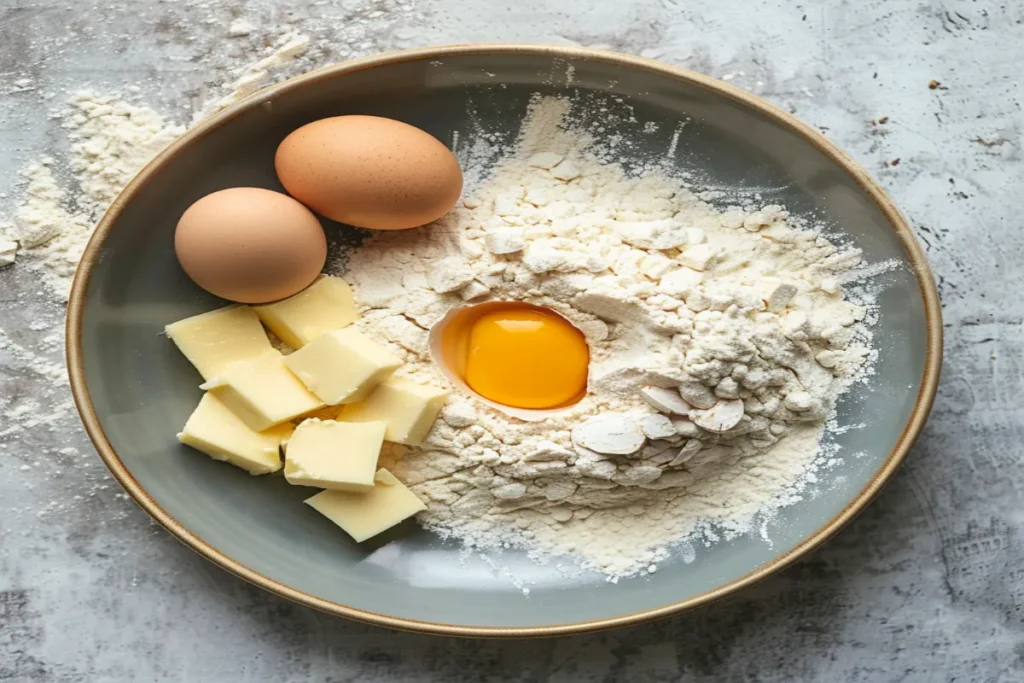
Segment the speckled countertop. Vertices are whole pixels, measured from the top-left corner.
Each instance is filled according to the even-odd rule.
[[[909,216],[930,257],[943,299],[947,342],[943,379],[930,423],[905,465],[873,505],[825,548],[756,587],[701,610],[643,627],[532,643],[453,640],[383,630],[319,614],[261,591],[220,570],[182,546],[124,497],[88,444],[66,400],[66,389],[46,378],[45,361],[60,361],[62,312],[23,268],[0,270],[0,393],[5,411],[35,411],[49,418],[36,428],[0,417],[0,669],[0,681],[602,681],[986,681],[1024,681],[1024,382],[1022,376],[1024,171],[1020,68],[1024,61],[1024,4],[961,0],[770,2],[766,0],[596,0],[577,14],[554,0],[495,3],[424,0],[249,2],[0,0],[0,216],[8,215],[19,195],[17,170],[27,161],[54,150],[58,123],[47,115],[78,87],[120,91],[136,85],[135,99],[184,121],[229,67],[246,61],[225,39],[225,25],[244,16],[260,31],[289,26],[313,37],[318,62],[413,45],[504,40],[599,46],[665,60],[724,79],[766,97],[824,131],[873,172]],[[26,77],[32,87],[10,87]]]

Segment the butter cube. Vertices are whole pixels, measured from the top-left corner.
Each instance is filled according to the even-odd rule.
[[[285,367],[281,353],[272,349],[256,358],[233,363],[217,376],[199,387],[213,393],[252,430],[261,431],[321,408],[323,404]]]
[[[305,420],[312,419],[323,420],[321,421],[335,420],[339,415],[343,406],[324,406],[315,410],[306,413],[294,419],[290,424],[294,430],[295,423],[300,423]],[[289,432],[288,436],[282,440],[281,447],[282,453],[286,453],[288,444],[291,436],[293,432]]]
[[[225,461],[254,475],[260,475],[278,471],[282,467],[279,449],[282,442],[292,432],[292,425],[284,424],[262,432],[253,431],[213,394],[207,392],[187,421],[182,432],[177,435],[179,441],[200,451],[217,461]]]
[[[204,380],[209,380],[224,370],[229,363],[254,358],[273,349],[255,311],[246,306],[233,305],[181,320],[165,327],[166,334],[200,373]]]
[[[375,474],[375,484],[372,490],[362,493],[326,490],[309,498],[305,502],[340,527],[356,541],[360,542],[377,535],[426,508],[422,501],[383,467]]]
[[[371,491],[374,487],[374,477],[386,427],[383,422],[348,423],[310,419],[303,422],[297,427],[289,440],[284,469],[285,477],[291,484],[346,491]]]
[[[407,445],[417,445],[421,443],[432,427],[448,395],[447,390],[418,384],[407,380],[392,378],[381,385],[363,401],[345,405],[339,419],[350,422],[382,421],[387,424],[384,440]]]
[[[340,277],[324,276],[299,293],[278,302],[253,307],[263,324],[284,342],[293,348],[298,349],[309,343],[323,332],[344,328],[359,318],[351,288]]]
[[[305,414],[301,417],[307,419],[334,420],[339,416],[343,406],[337,405],[326,405],[326,406]]]
[[[352,327],[345,329],[325,332],[302,348],[285,357],[285,364],[306,386],[326,404],[333,405],[356,402],[365,398],[380,384],[389,378],[402,363],[400,359]]]

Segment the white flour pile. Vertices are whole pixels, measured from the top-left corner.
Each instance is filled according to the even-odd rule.
[[[388,444],[381,461],[429,504],[420,519],[427,527],[477,548],[524,546],[538,559],[575,553],[586,567],[614,577],[649,571],[670,553],[671,545],[701,532],[705,540],[747,532],[758,518],[792,501],[828,456],[821,437],[839,394],[866,371],[872,357],[865,308],[846,301],[839,282],[861,260],[858,250],[836,248],[816,230],[798,228],[780,206],[750,207],[719,212],[656,167],[631,178],[592,137],[572,127],[568,100],[536,99],[516,146],[457,210],[424,230],[377,234],[349,257],[344,273],[365,308],[359,327],[375,339],[388,341],[407,363],[401,373],[421,381],[446,384],[427,353],[427,332],[450,308],[486,298],[525,301],[556,310],[586,333],[592,357],[588,395],[581,403],[543,422],[522,422],[463,394],[451,398],[422,449]]]

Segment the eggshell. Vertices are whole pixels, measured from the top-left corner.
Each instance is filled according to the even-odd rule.
[[[350,115],[318,120],[295,130],[282,141],[276,152],[275,167],[280,181],[291,195],[321,215],[336,221],[359,227],[383,230],[408,229],[426,224],[441,217],[453,208],[461,193],[463,178],[458,161],[445,145],[425,131],[396,120],[372,116]]]
[[[243,303],[264,303],[288,297],[304,289],[318,276],[326,260],[326,237],[317,217],[298,201],[281,193],[261,188],[242,187],[218,191],[201,198],[187,209],[178,222],[175,234],[175,251],[184,270],[197,285],[222,298]]]

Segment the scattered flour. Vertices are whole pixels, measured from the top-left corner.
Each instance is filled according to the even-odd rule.
[[[195,114],[193,121],[195,123],[218,111],[234,104],[255,92],[266,84],[272,72],[279,70],[303,55],[309,50],[311,40],[308,36],[297,33],[284,33],[268,49],[269,54],[261,59],[238,70],[238,75],[228,86],[228,93],[208,104]],[[238,37],[252,31],[252,26],[243,21],[236,21],[229,29],[229,35]],[[246,33],[238,33],[242,29]]]
[[[377,234],[349,255],[345,274],[365,310],[358,326],[405,357],[402,374],[421,381],[446,384],[427,353],[427,331],[451,309],[470,299],[520,300],[555,309],[587,334],[592,356],[588,395],[582,402],[542,422],[521,422],[463,393],[452,398],[421,449],[388,444],[382,461],[429,504],[420,519],[429,528],[478,549],[523,546],[539,561],[568,554],[612,578],[647,572],[688,538],[708,542],[748,532],[779,507],[793,503],[830,457],[821,437],[839,394],[871,365],[869,309],[846,301],[840,280],[861,261],[857,250],[839,248],[776,206],[745,206],[719,212],[657,166],[630,175],[587,133],[572,125],[571,103],[564,99],[535,99],[519,140],[455,211],[424,230]]]
[[[19,246],[17,242],[10,240],[2,240],[0,243],[0,268],[11,265],[15,262],[17,253]]]
[[[42,343],[31,348],[11,337],[5,330],[0,330],[0,357],[10,369],[36,381],[38,389],[34,396],[29,397],[6,393],[0,395],[0,446],[6,446],[6,440],[35,430],[44,429],[52,431],[60,424],[76,414],[68,387],[68,379],[64,364],[53,358],[55,349],[52,341],[58,341],[57,348],[63,345],[63,336],[58,326],[55,334],[47,335]]]
[[[73,98],[62,121],[71,141],[70,171],[79,185],[73,199],[58,183],[53,170],[55,160],[46,156],[22,172],[28,183],[23,201],[15,210],[12,224],[0,225],[0,235],[19,244],[18,257],[27,257],[27,266],[37,271],[45,284],[62,300],[66,300],[75,270],[96,223],[119,192],[147,161],[181,134],[184,127],[169,124],[153,110],[132,105],[116,97],[81,94]]]
[[[52,157],[44,157],[26,167],[21,173],[27,184],[23,199],[15,209],[12,220],[0,223],[0,266],[14,262],[15,257],[37,272],[43,283],[62,301],[67,300],[75,270],[96,223],[119,192],[148,161],[184,132],[186,127],[169,121],[152,109],[132,104],[122,96],[79,93],[71,98],[61,120],[72,144],[65,175]],[[309,50],[309,37],[288,32],[273,43],[266,56],[239,70],[239,77],[228,86],[228,92],[202,108],[196,119],[200,119],[244,98],[266,83],[272,72],[279,70]]]
[[[237,38],[249,35],[255,30],[255,26],[246,19],[237,19],[231,23],[228,30],[228,36]]]

